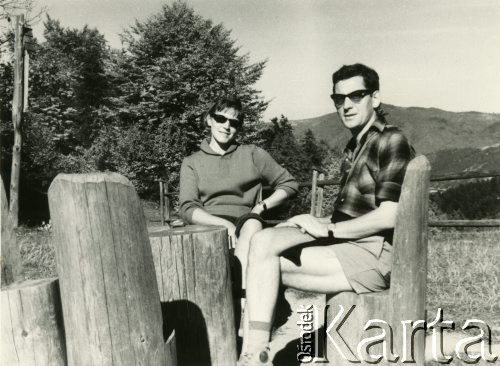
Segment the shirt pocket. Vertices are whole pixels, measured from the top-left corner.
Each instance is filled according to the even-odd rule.
[[[375,194],[376,182],[375,178],[376,176],[375,172],[367,165],[363,165],[359,172],[357,183],[357,187],[360,193],[364,195],[371,195]]]

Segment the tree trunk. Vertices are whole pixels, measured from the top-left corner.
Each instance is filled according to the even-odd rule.
[[[49,206],[54,229],[57,270],[59,275],[67,341],[69,365],[168,365],[164,337],[162,330],[162,317],[154,266],[144,215],[140,201],[131,183],[121,175],[113,173],[95,173],[91,174],[71,175],[59,174],[49,188]]]
[[[28,280],[20,284],[15,284],[1,291],[1,329],[0,346],[1,364],[10,366],[19,365],[27,366],[31,365],[44,366],[51,366],[66,365],[66,356],[61,304],[57,279]]]

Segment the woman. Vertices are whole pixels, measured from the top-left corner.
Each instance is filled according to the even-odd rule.
[[[266,151],[253,145],[241,145],[236,142],[236,138],[243,125],[242,105],[239,99],[229,98],[220,98],[209,110],[204,117],[206,123],[210,128],[210,139],[203,141],[199,151],[184,159],[181,169],[180,186],[180,215],[185,222],[192,224],[219,225],[227,228],[231,247],[236,249],[234,253],[241,265],[241,288],[245,289],[245,279],[250,237],[264,226],[260,217],[261,213],[280,204],[288,198],[296,194],[298,190],[298,184],[288,171],[279,165]],[[274,188],[273,194],[262,201],[258,200],[264,181]],[[244,297],[243,290],[240,297]]]

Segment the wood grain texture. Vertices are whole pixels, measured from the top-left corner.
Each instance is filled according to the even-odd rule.
[[[12,118],[14,137],[12,152],[11,172],[10,183],[10,203],[9,207],[11,220],[14,227],[18,227],[19,205],[19,192],[21,161],[22,135],[23,111],[23,89],[24,83],[23,79],[24,73],[24,55],[23,28],[25,24],[25,19],[23,14],[12,16],[14,35],[14,63],[13,61],[14,71],[13,98],[12,105]]]
[[[425,320],[425,299],[427,264],[427,248],[428,192],[430,172],[430,166],[428,161],[423,155],[412,160],[408,166],[405,176],[399,202],[394,234],[391,283],[390,289],[376,294],[368,294],[342,293],[328,298],[327,323],[332,321],[338,312],[340,304],[348,310],[354,304],[356,307],[349,321],[351,325],[343,325],[341,333],[347,343],[356,347],[362,339],[381,333],[379,328],[373,334],[362,330],[369,319],[382,319],[392,326],[393,334],[393,341],[394,353],[401,356],[403,351],[403,330],[402,321],[410,320],[414,321]],[[423,331],[417,331],[414,338],[414,355],[418,366],[424,365],[424,353],[425,335]],[[342,358],[337,350],[327,341],[327,356],[331,364],[338,365],[350,365],[350,362]],[[380,348],[375,347],[370,354],[380,353]],[[382,360],[379,364],[387,364],[387,360]],[[402,358],[400,357],[398,364],[402,364]]]
[[[1,274],[0,273],[2,286],[8,285],[14,282],[20,276],[21,270],[21,263],[20,252],[17,243],[14,227],[9,214],[9,207],[4,184],[3,179],[1,179],[1,254],[0,258]]]
[[[324,195],[324,190],[323,186],[318,186],[317,189],[316,196],[317,194],[315,216],[318,217],[322,217],[322,210]],[[324,173],[320,173],[318,177],[318,180],[323,180],[325,177]]]
[[[236,365],[236,337],[228,258],[227,232],[225,228],[214,226],[203,226],[197,225],[168,230],[164,228],[150,228],[149,233],[164,314],[169,326],[175,327],[177,342],[177,357],[180,365]]]
[[[311,185],[311,205],[310,214],[314,216],[316,215],[316,211],[317,191],[318,172],[317,170],[313,170]]]
[[[61,304],[57,279],[28,280],[21,283],[12,284],[1,291],[1,310],[0,364],[7,366],[23,365],[52,366],[66,365],[66,356]]]
[[[131,183],[121,175],[113,173],[96,173],[76,175],[59,174],[49,188],[49,206],[54,229],[55,248],[66,332],[69,365],[166,365],[165,345],[162,330],[162,316],[151,249],[149,243],[144,214],[138,197]]]
[[[405,320],[425,320],[426,283],[427,271],[428,229],[429,180],[431,168],[427,159],[423,155],[411,160],[406,172],[399,202],[394,234],[393,265],[391,279],[391,324],[399,324]],[[424,365],[424,355],[425,335],[421,331],[415,338],[415,351],[418,365]],[[397,334],[395,341],[396,349],[402,350],[402,337]]]

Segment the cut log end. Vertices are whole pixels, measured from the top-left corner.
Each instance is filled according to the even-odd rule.
[[[214,226],[192,225],[187,225],[189,226],[174,228],[170,228],[167,226],[161,226],[148,228],[149,236],[152,237],[161,237],[171,235],[187,235],[197,233],[195,234],[204,233],[208,233],[221,230],[222,226]]]
[[[94,172],[96,173],[76,174],[68,174],[62,173],[58,174],[51,184],[49,188],[49,192],[55,188],[52,188],[62,181],[68,181],[74,183],[85,183],[95,184],[104,182],[117,183],[132,187],[133,187],[132,183],[125,177],[117,173],[111,172]]]

